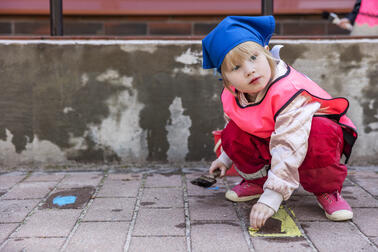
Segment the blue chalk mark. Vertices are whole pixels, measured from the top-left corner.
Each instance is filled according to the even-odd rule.
[[[58,196],[53,199],[53,204],[58,205],[60,207],[68,204],[72,204],[75,203],[76,199],[76,196]]]
[[[214,190],[218,190],[220,188],[217,186],[215,187],[209,187],[206,189]]]

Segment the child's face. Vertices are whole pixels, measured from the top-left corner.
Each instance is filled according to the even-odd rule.
[[[264,89],[269,82],[271,78],[271,69],[267,57],[263,53],[258,51],[253,51],[250,58],[243,61],[236,65],[230,71],[226,71],[224,74],[230,84],[235,87],[238,91],[249,94],[254,95]]]

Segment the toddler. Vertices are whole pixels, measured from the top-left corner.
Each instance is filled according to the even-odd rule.
[[[356,128],[345,114],[350,103],[344,98],[334,98],[307,77],[271,54],[267,47],[275,27],[275,19],[271,16],[252,17],[230,16],[225,19],[203,39],[203,69],[215,68],[222,75],[224,87],[221,97],[224,112],[228,122],[221,135],[223,153],[211,165],[209,169],[210,175],[219,168],[222,177],[232,164],[242,178],[242,182],[226,192],[226,199],[236,202],[247,201],[260,198],[250,211],[250,224],[252,228],[261,228],[264,224],[278,209],[282,201],[288,199],[300,183],[307,191],[315,194],[319,205],[325,212],[326,217],[334,221],[350,220],[353,216],[352,209],[340,194],[347,172],[347,167],[339,162],[343,153],[346,157],[346,163],[351,153],[352,147],[357,137]]]

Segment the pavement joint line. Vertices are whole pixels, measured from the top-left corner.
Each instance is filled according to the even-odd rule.
[[[237,203],[233,202],[232,204],[235,211],[238,219],[239,221],[239,225],[242,230],[243,235],[248,247],[250,252],[254,252],[256,251],[253,245],[251,237],[248,231],[248,227],[249,225],[244,222],[242,216],[242,215],[237,205]],[[222,180],[226,187],[226,190],[230,190],[230,188],[227,179],[223,178]]]
[[[145,206],[142,208],[147,209],[182,209],[186,207],[153,207]]]
[[[175,188],[178,189],[176,188],[180,188],[180,186],[145,186],[145,189],[149,189],[162,188],[173,188],[171,189]]]
[[[184,208],[185,222],[185,232],[186,242],[187,252],[191,252],[192,248],[191,239],[191,226],[190,217],[189,204],[187,186],[187,182],[185,174],[183,174],[181,175],[182,185],[182,191]]]
[[[350,225],[351,225],[356,229],[358,234],[362,236],[362,238],[366,241],[373,247],[378,250],[377,244],[376,246],[375,243],[371,241],[369,237],[363,233],[357,225],[352,221],[348,221]]]
[[[378,208],[376,206],[372,206],[368,207],[364,206],[354,206],[353,209],[367,209]]]
[[[41,200],[45,198],[43,197],[39,198],[14,198],[2,199],[0,199],[4,201],[19,200]]]
[[[347,180],[352,183],[352,184],[357,186],[367,193],[371,196],[376,199],[377,196],[376,196],[372,194],[363,187],[361,186],[356,182],[349,178],[346,178],[346,180]]]
[[[285,203],[284,205],[283,205],[286,211],[293,220],[301,232],[304,238],[305,238],[312,250],[313,251],[319,251],[308,236],[307,235],[295,216],[293,215],[291,211]]]
[[[131,243],[132,234],[134,230],[136,222],[137,217],[139,212],[140,207],[141,199],[143,195],[144,190],[144,186],[146,182],[147,174],[143,174],[141,180],[140,179],[140,184],[137,195],[135,205],[133,212],[132,220],[131,220],[127,234],[126,240],[123,249],[123,251],[126,252],[128,251]]]
[[[87,204],[82,211],[77,220],[73,228],[67,237],[65,241],[60,250],[60,251],[64,251],[67,247],[69,242],[75,233],[87,212],[89,208],[92,204],[98,192],[99,192],[103,185],[108,175],[108,171],[104,171],[103,173],[103,177],[102,178],[96,187],[96,189],[94,193]]]
[[[21,228],[23,224],[25,224],[30,217],[31,216],[36,212],[39,207],[43,205],[49,196],[53,194],[54,190],[58,187],[59,183],[61,183],[65,176],[58,181],[55,182],[57,182],[53,189],[49,190],[51,191],[47,193],[35,206],[25,217],[22,222],[20,222],[18,226],[11,232],[10,233],[6,238],[3,243],[0,243],[0,252],[5,245],[6,245],[9,240],[11,235],[16,232]],[[26,179],[27,177],[31,176],[32,172],[28,172],[24,179],[21,180],[17,183],[16,184],[20,183]]]
[[[115,197],[111,196],[98,196],[95,198],[108,199],[122,199],[126,198],[127,200],[127,198],[131,199],[135,199],[137,197],[133,196],[113,196]]]
[[[132,235],[132,237],[145,237],[149,238],[152,237],[150,238],[159,237],[177,237],[181,238],[182,237],[186,237],[183,235]]]
[[[23,236],[21,237],[14,237],[10,238],[11,240],[22,239],[26,239],[39,238],[43,239],[56,238],[67,238],[64,236]]]
[[[0,200],[4,200],[1,198],[5,197],[5,195],[17,185],[21,183],[29,177],[30,177],[32,172],[30,171],[25,174],[23,174],[21,175],[25,177],[21,179],[19,179],[21,180],[17,182],[10,187],[6,189],[6,193],[0,196]]]
[[[93,220],[95,221],[90,220],[90,221],[83,220],[79,223],[117,223],[121,222],[124,223],[122,222],[127,223],[132,221],[129,220]]]

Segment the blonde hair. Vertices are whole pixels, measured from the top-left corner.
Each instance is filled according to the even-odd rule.
[[[242,43],[235,47],[230,51],[226,55],[221,66],[221,71],[224,85],[232,94],[236,95],[234,91],[230,88],[231,84],[227,79],[224,73],[229,72],[237,65],[239,65],[246,60],[247,60],[256,52],[262,53],[267,58],[269,65],[271,69],[271,80],[275,76],[276,66],[276,60],[271,54],[268,49],[263,47],[257,43],[250,41]]]

